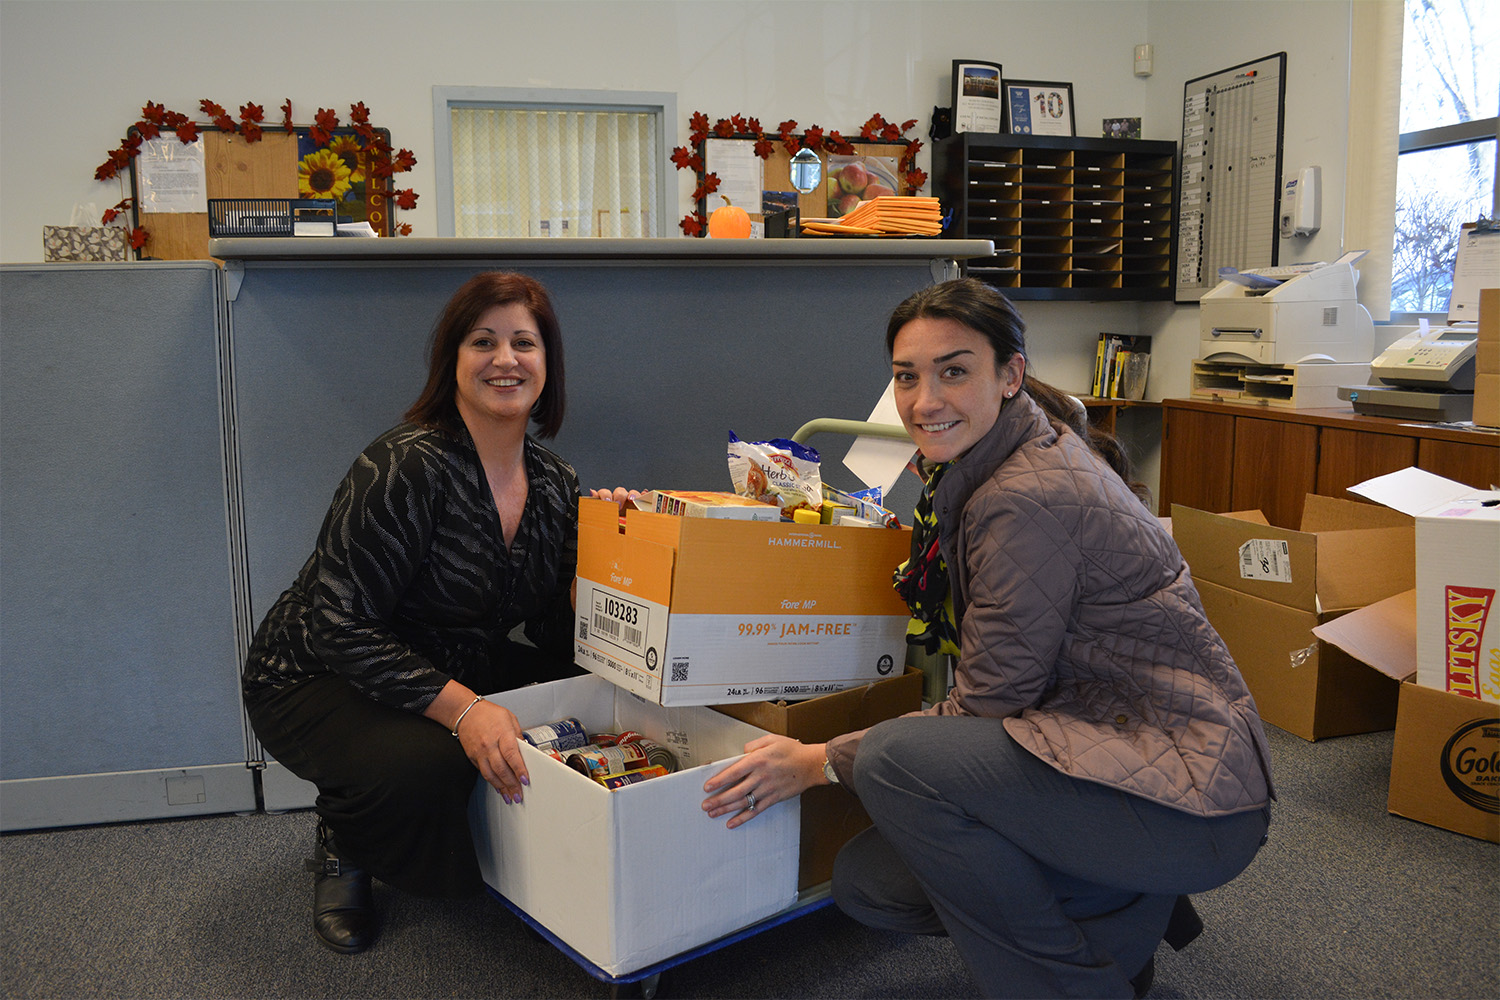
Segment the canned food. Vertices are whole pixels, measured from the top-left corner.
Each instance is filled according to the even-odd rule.
[[[566,765],[590,777],[621,775],[627,771],[652,765],[645,748],[635,742],[611,747],[586,747],[568,751],[565,760]]]
[[[608,789],[612,790],[655,777],[663,776],[669,773],[666,768],[658,766],[650,766],[627,771],[621,774],[608,776],[596,776],[595,780]]]
[[[539,750],[553,749],[560,751],[586,746],[590,740],[582,724],[577,718],[570,717],[547,724],[528,728],[521,733],[521,738]]]
[[[636,733],[628,731],[619,735],[622,744],[626,742],[626,736],[630,737],[629,742],[644,749],[649,763],[653,765],[665,767],[670,772],[676,772],[679,767],[678,761],[670,750],[651,740],[645,738]]]

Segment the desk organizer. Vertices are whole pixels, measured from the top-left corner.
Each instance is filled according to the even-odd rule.
[[[208,199],[209,237],[274,237],[297,236],[337,236],[337,203],[331,199],[294,199],[234,198],[236,199]]]

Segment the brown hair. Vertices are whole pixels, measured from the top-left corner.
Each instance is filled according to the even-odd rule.
[[[406,420],[422,426],[456,432],[463,424],[456,405],[456,364],[459,347],[484,312],[492,307],[517,303],[525,307],[537,324],[545,356],[546,383],[531,413],[539,437],[552,438],[561,429],[565,408],[564,353],[558,321],[545,288],[533,278],[512,272],[487,272],[474,276],[454,293],[432,330],[427,382],[418,398],[404,415]]]
[[[985,337],[994,349],[997,367],[1002,367],[1017,355],[1025,356],[1025,325],[1019,313],[1009,299],[986,283],[974,278],[964,278],[934,284],[916,292],[896,307],[889,320],[886,333],[887,355],[893,354],[895,337],[907,323],[923,317],[953,320]],[[1149,494],[1144,485],[1136,481],[1130,458],[1117,438],[1093,426],[1087,419],[1087,413],[1074,397],[1034,377],[1028,364],[1022,387],[1042,409],[1053,423],[1065,425],[1081,436],[1145,504],[1150,505]]]

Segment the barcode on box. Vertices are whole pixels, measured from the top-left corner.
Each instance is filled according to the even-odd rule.
[[[595,638],[637,655],[643,655],[645,651],[645,632],[649,611],[646,606],[614,594],[596,590],[594,594],[593,607],[587,626]]]

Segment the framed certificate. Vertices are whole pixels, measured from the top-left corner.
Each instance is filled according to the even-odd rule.
[[[1007,123],[1006,130],[1009,134],[1075,136],[1075,129],[1072,84],[1063,82],[1004,80],[1004,88]]]
[[[1002,68],[1000,64],[973,60],[952,60],[952,132],[977,132],[1000,133],[1004,114],[1001,93]]]

